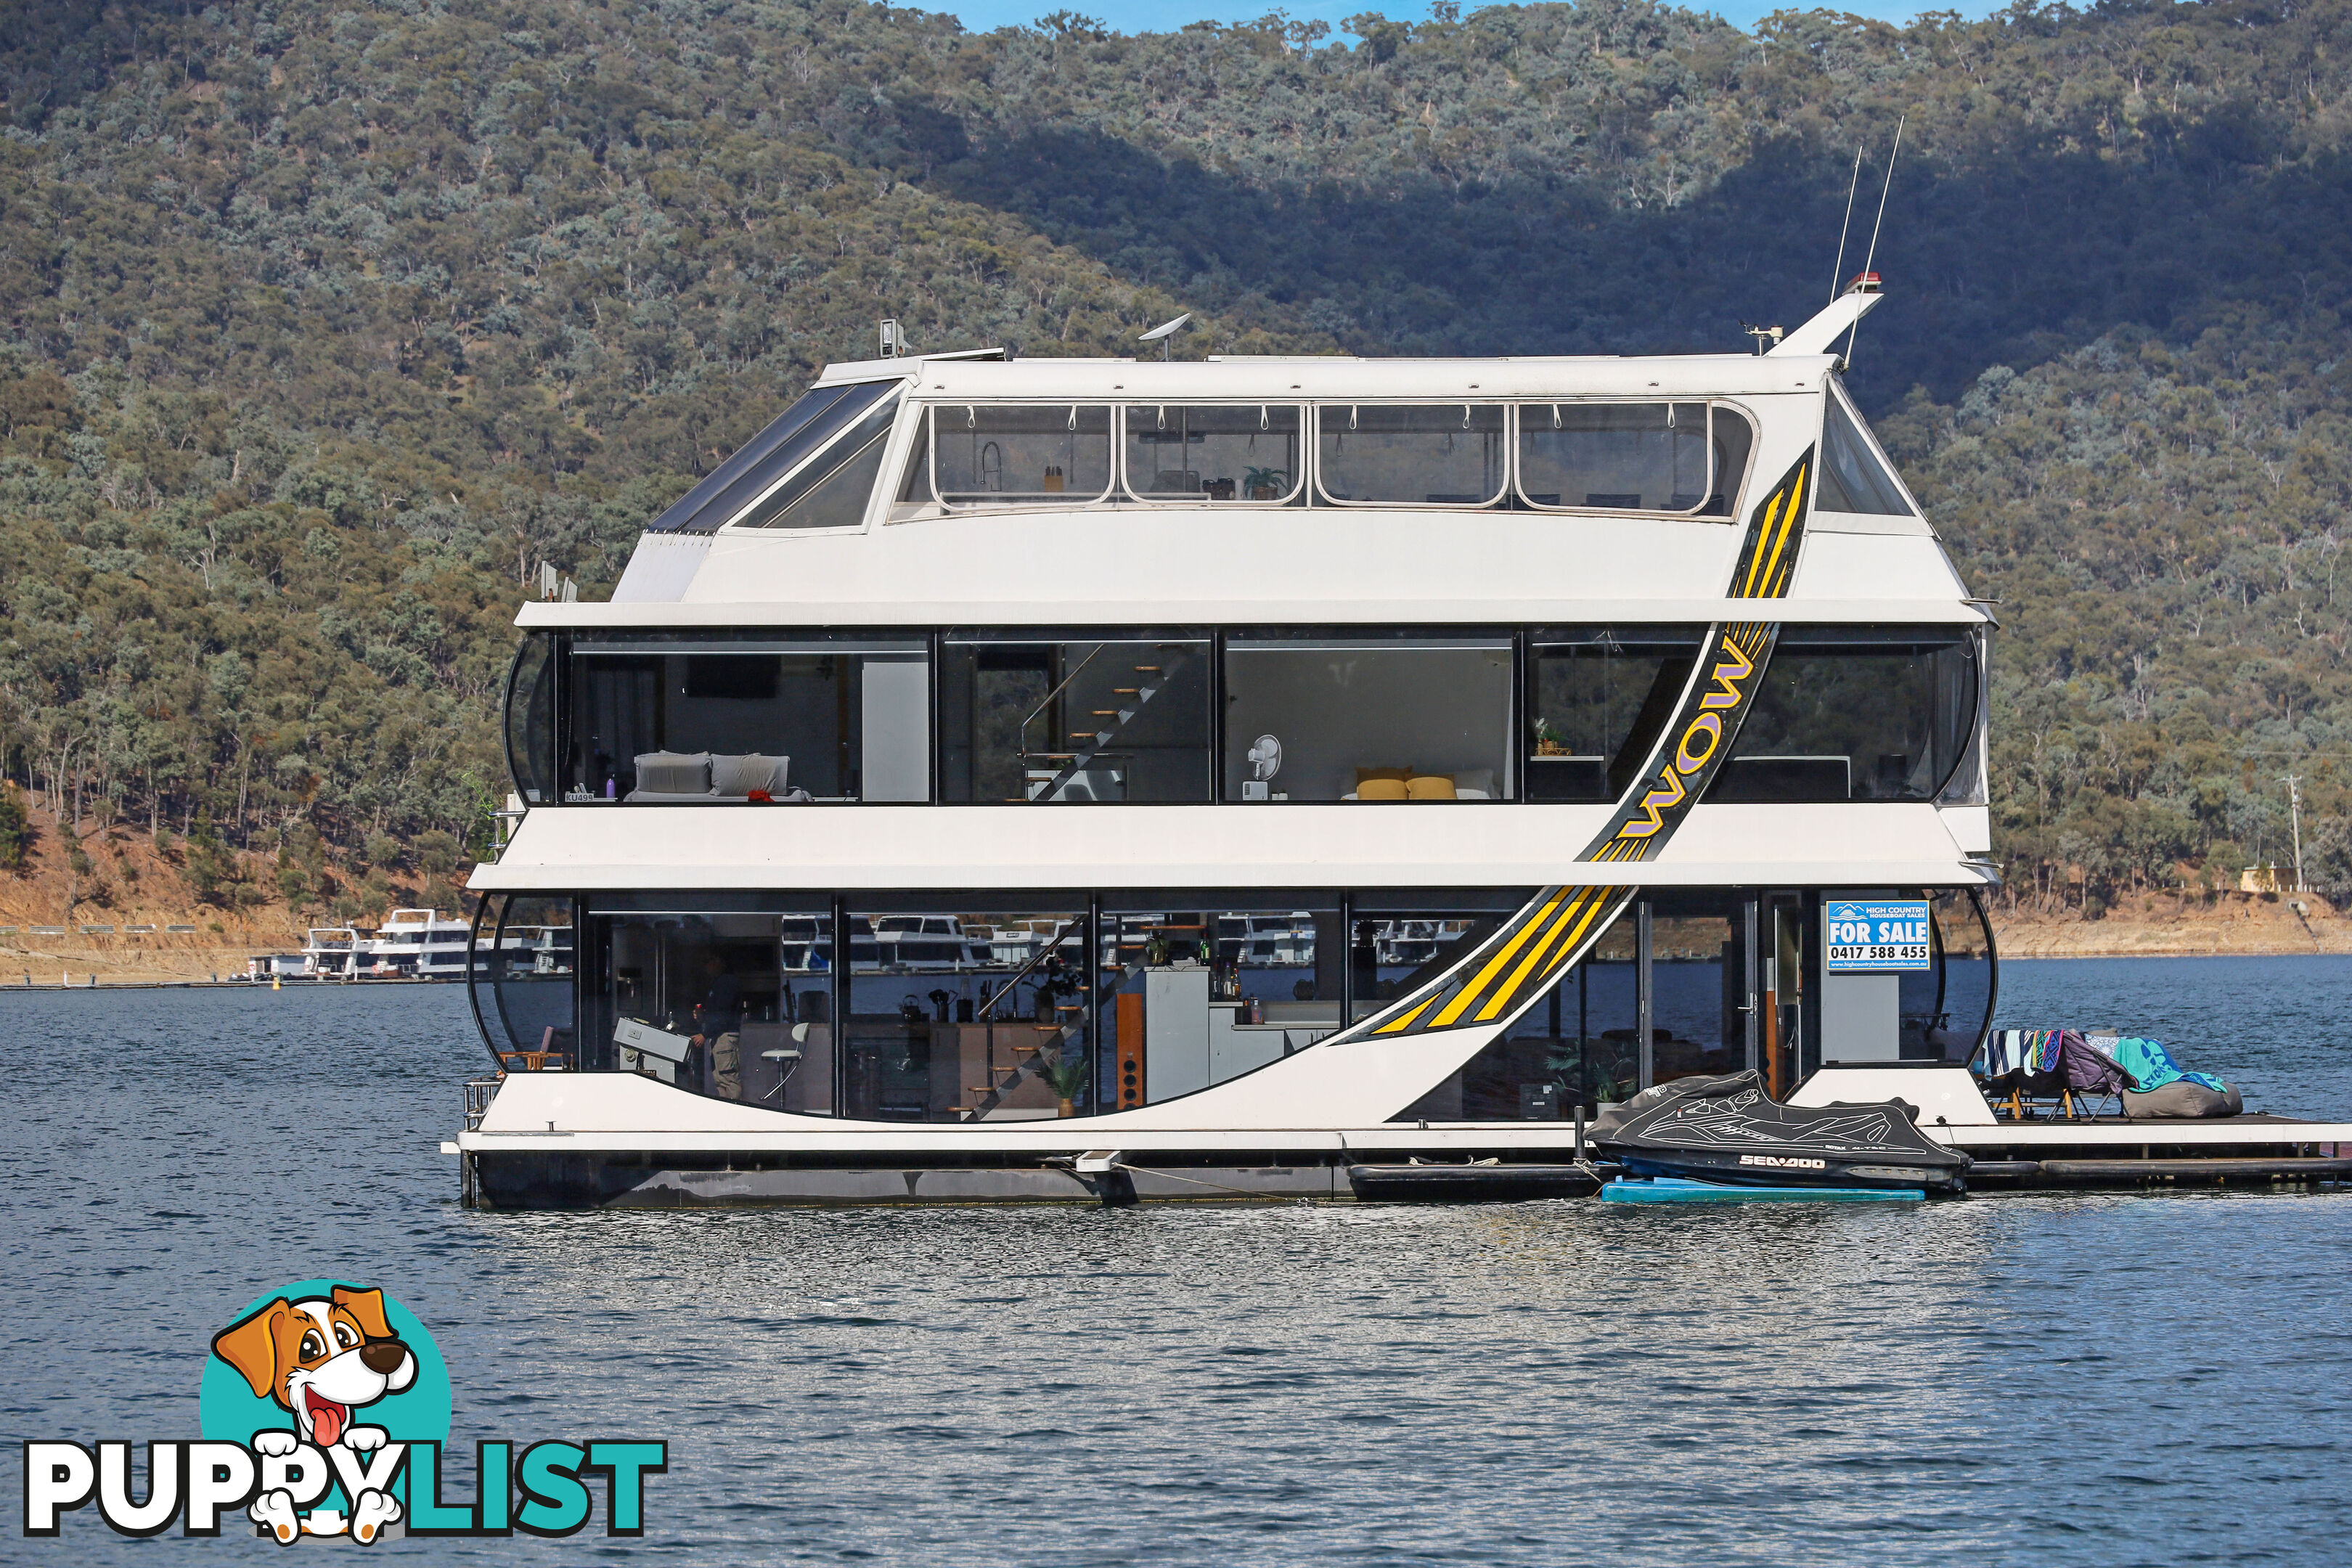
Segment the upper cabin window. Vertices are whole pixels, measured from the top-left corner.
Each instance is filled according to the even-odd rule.
[[[1498,405],[1450,403],[1433,405],[1326,405],[1317,408],[1318,486],[1325,499],[1337,504],[1486,507],[1503,498],[1508,472],[1505,407]]]
[[[1626,404],[1525,404],[1518,405],[1518,489],[1522,500],[1542,509],[1659,511],[1729,517],[1752,446],[1752,427],[1745,417],[1732,409],[1700,402]]]
[[[1084,505],[1106,498],[1112,483],[1111,409],[1104,405],[939,405],[929,409],[927,428],[898,499],[907,503],[936,502],[958,510],[1014,506]]]
[[[530,805],[554,798],[556,680],[555,638],[550,633],[526,634],[510,669],[506,696],[505,740],[509,767],[520,797]]]
[[[1901,489],[1876,453],[1874,445],[1846,408],[1843,397],[1833,391],[1827,400],[1817,506],[1823,510],[1895,516],[1916,515]]]
[[[1396,638],[1229,637],[1224,661],[1223,791],[1229,801],[1411,802],[1508,799],[1514,796],[1510,737],[1512,647],[1509,637],[1400,637]]]
[[[1304,480],[1301,410],[1297,406],[1136,405],[1124,409],[1125,486],[1140,501],[1280,504],[1300,497]]]
[[[929,675],[927,647],[922,641],[861,638],[767,640],[617,633],[574,640],[570,681],[565,799],[660,804],[832,800],[919,802],[929,799]]]
[[[1720,804],[1935,800],[1974,744],[1979,684],[1978,643],[1970,629],[1958,626],[1811,626],[1785,628],[1772,652],[1755,701],[1706,799]]]
[[[1532,799],[1559,802],[1602,802],[1622,799],[1641,770],[1687,684],[1706,628],[1659,625],[1538,630],[1528,639],[1527,793]]]
[[[859,527],[881,469],[884,451],[900,402],[895,395],[872,407],[809,462],[759,499],[737,522],[737,526],[776,530]]]
[[[813,389],[699,482],[651,525],[651,532],[715,532],[776,489],[778,481],[798,470],[814,455],[833,446],[850,427],[862,426],[879,402],[895,408],[900,382],[896,379]],[[819,461],[814,479],[829,476],[836,465]],[[843,457],[858,448],[854,446],[842,448]]]
[[[1114,640],[950,635],[944,641],[939,699],[943,798],[953,803],[1199,803],[1213,798],[1212,708],[1213,642],[1202,633]]]

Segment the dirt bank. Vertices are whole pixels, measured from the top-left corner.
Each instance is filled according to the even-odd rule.
[[[2053,915],[1994,908],[1991,915],[2000,952],[2006,957],[2248,955],[2352,953],[2352,922],[2318,895],[2229,893],[2210,896],[2155,894],[2111,909],[2097,920],[2084,920],[2077,911]]]

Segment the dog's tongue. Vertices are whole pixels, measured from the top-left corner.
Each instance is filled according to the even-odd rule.
[[[316,1439],[320,1447],[331,1447],[336,1443],[341,1434],[344,1426],[345,1407],[338,1404],[313,1404],[311,1411]]]

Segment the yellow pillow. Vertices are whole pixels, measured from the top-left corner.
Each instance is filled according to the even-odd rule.
[[[1411,778],[1407,784],[1407,797],[1412,801],[1451,800],[1457,798],[1454,779],[1451,775],[1423,775]]]
[[[1409,767],[1360,767],[1355,770],[1355,777],[1360,789],[1364,783],[1373,780],[1391,780],[1401,783],[1408,781],[1412,775],[1412,770]]]
[[[1362,780],[1358,785],[1357,797],[1360,801],[1406,801],[1409,797],[1407,782],[1401,778],[1374,777]]]

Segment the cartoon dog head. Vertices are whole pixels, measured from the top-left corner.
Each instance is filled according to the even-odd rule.
[[[381,1291],[335,1285],[327,1297],[275,1300],[222,1331],[213,1340],[213,1351],[244,1377],[256,1395],[270,1397],[292,1413],[299,1436],[321,1447],[334,1445],[352,1429],[352,1411],[409,1386],[416,1375],[417,1361],[387,1323]]]

